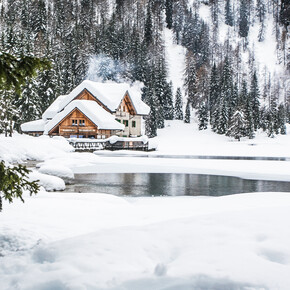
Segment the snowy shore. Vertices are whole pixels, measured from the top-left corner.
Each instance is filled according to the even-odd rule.
[[[161,173],[179,173],[208,174],[230,176],[252,179],[284,181],[290,181],[290,161],[264,160],[195,159],[185,158],[174,158],[174,156],[187,155],[214,156],[275,157],[290,159],[290,134],[277,136],[273,139],[266,137],[266,133],[259,133],[255,138],[250,140],[245,138],[241,142],[235,141],[227,137],[215,134],[209,130],[199,131],[195,124],[185,124],[180,121],[166,122],[166,128],[158,131],[159,136],[149,141],[158,144],[158,150],[153,152],[107,151],[101,151],[94,153],[74,153],[72,148],[63,137],[51,138],[43,136],[38,138],[20,135],[16,135],[11,138],[0,137],[0,157],[9,162],[22,162],[28,159],[39,160],[38,168],[41,173],[54,175],[59,178],[68,177],[72,178],[74,173],[127,173],[134,172]],[[165,155],[172,158],[144,158],[143,155],[154,157]],[[64,187],[59,180],[57,189]],[[39,180],[43,177],[37,172]],[[48,182],[47,176],[44,183]],[[290,131],[290,125],[287,130]]]
[[[0,265],[1,289],[166,289],[271,289],[288,290],[290,282],[290,226],[290,195],[286,193],[255,193],[218,197],[169,197],[147,198],[124,198],[100,194],[54,193],[41,192],[35,197],[25,197],[25,205],[18,201],[11,204],[4,204],[4,210],[1,214],[0,235],[1,252]]]
[[[128,290],[167,289],[275,289],[288,290],[290,283],[290,224],[290,194],[277,192],[240,194],[218,197],[120,197],[97,193],[85,193],[47,192],[43,189],[35,196],[24,195],[25,203],[16,200],[11,204],[4,202],[0,218],[0,278],[1,289],[124,289]],[[8,162],[15,163],[31,159],[39,161],[34,174],[48,190],[64,186],[62,178],[73,178],[74,173],[148,172],[197,173],[225,175],[274,180],[290,180],[290,161],[156,158],[132,157],[126,152],[117,152],[126,156],[116,157],[116,153],[102,152],[104,156],[91,153],[75,153],[63,138],[32,137],[17,135],[11,138],[0,137],[0,157]],[[144,154],[159,155],[208,155],[290,157],[290,134],[270,139],[260,135],[255,139],[234,142],[226,137],[215,135],[208,131],[200,132],[192,126],[179,128],[179,122],[171,122],[170,126],[162,130],[156,140],[159,144],[158,151]]]

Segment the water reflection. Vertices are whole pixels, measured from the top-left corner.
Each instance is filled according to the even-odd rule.
[[[158,196],[162,195],[177,196],[196,196],[200,195],[213,196],[218,196],[225,195],[248,192],[262,192],[273,191],[290,192],[290,182],[251,180],[242,179],[234,177],[196,174],[178,174],[144,173],[116,173],[114,174],[76,174],[75,179],[73,184],[68,185],[66,191],[73,192],[99,192],[117,195],[136,196]]]

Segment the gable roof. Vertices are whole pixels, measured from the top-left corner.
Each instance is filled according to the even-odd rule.
[[[56,114],[45,126],[44,134],[47,134],[56,126],[68,115],[76,108],[80,111],[96,125],[98,129],[119,130],[124,130],[124,125],[115,120],[114,116],[109,113],[100,106],[94,101],[86,100],[74,100],[68,104],[64,109],[64,110]]]
[[[85,80],[67,95],[58,97],[44,113],[43,116],[44,119],[51,118],[56,114],[62,110],[81,93],[85,89],[93,95],[97,99],[106,107],[112,112],[116,111],[127,92],[138,115],[149,115],[150,108],[141,100],[141,96],[140,91],[133,87],[128,84],[124,83],[106,82],[107,83],[94,82],[89,80]]]

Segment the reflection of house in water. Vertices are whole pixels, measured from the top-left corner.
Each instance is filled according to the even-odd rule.
[[[60,96],[52,103],[42,115],[42,119],[22,124],[21,127],[22,131],[31,135],[38,136],[44,134],[68,137],[105,139],[113,135],[128,137],[132,136],[135,137],[142,135],[142,117],[148,115],[149,111],[149,107],[142,101],[140,91],[126,84],[121,84],[112,82],[102,83],[93,82],[88,80],[83,82],[73,90],[68,95]]]

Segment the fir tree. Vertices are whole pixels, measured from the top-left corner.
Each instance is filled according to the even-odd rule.
[[[152,88],[148,88],[146,92],[146,98],[145,96],[146,102],[150,108],[150,112],[148,116],[145,119],[145,131],[146,135],[150,138],[157,136],[157,112],[156,105],[157,99]]]
[[[285,135],[286,135],[286,113],[285,106],[282,104],[281,103],[278,107],[277,120],[277,126],[280,131],[280,134]]]
[[[230,26],[233,26],[233,15],[232,8],[230,4],[230,0],[226,0],[225,7],[225,23]]]
[[[166,0],[165,3],[166,19],[167,26],[170,30],[172,28],[173,20],[172,21],[173,15],[173,1],[171,0]]]
[[[167,120],[173,120],[174,116],[173,99],[172,86],[172,82],[169,83],[168,82],[166,87],[165,94],[165,100],[163,108],[164,114],[164,119]]]
[[[182,98],[181,89],[179,88],[178,87],[176,92],[175,99],[174,114],[174,118],[177,120],[183,120],[183,109]]]
[[[230,125],[228,130],[227,131],[227,136],[233,137],[239,141],[240,141],[241,137],[245,136],[244,135],[245,129],[245,120],[244,115],[242,110],[238,109],[237,109],[233,115],[230,121]]]
[[[240,7],[239,24],[239,35],[242,37],[246,37],[248,36],[249,26],[249,16],[248,5],[248,1],[246,0],[241,0],[240,3]]]
[[[218,100],[220,96],[220,89],[218,73],[215,62],[214,64],[211,71],[210,82],[209,101],[210,121],[210,123],[213,127],[215,122],[214,116],[214,113],[216,109]]]
[[[208,110],[207,106],[205,102],[204,102],[199,106],[198,113],[198,122],[199,130],[206,130],[208,125]]]
[[[196,108],[198,104],[197,85],[197,79],[195,61],[194,56],[192,52],[188,50],[186,54],[186,60],[185,79],[184,83],[185,87],[185,92],[187,96],[188,100],[191,104],[193,108]]]
[[[253,115],[254,130],[257,130],[259,127],[260,122],[259,117],[259,110],[260,104],[259,99],[260,95],[258,81],[256,73],[256,71],[254,71],[251,82],[251,84],[249,96],[251,103]]]
[[[150,1],[147,6],[147,10],[145,26],[144,29],[145,29],[144,38],[145,43],[148,47],[153,41],[153,31],[152,16],[151,12]]]
[[[247,137],[252,138],[254,137],[254,125],[253,106],[253,101],[250,95],[251,94],[248,94],[247,84],[245,80],[244,80],[242,84],[242,88],[240,96],[241,101],[242,100],[244,100],[244,108],[246,125],[245,128],[245,136],[249,136]]]
[[[190,123],[190,118],[191,114],[190,109],[190,103],[191,102],[187,101],[185,112],[185,116],[184,121],[186,123]]]

